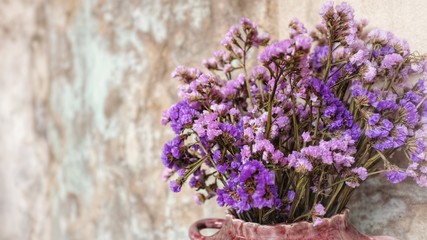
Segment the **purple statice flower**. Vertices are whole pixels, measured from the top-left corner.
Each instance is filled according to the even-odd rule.
[[[373,52],[373,56],[374,56],[378,59],[382,59],[379,57],[383,57],[387,55],[395,53],[395,49],[392,47],[388,45],[386,45],[380,48],[381,49],[375,50]],[[391,33],[390,37],[392,35]],[[385,69],[380,69],[383,70]]]
[[[232,26],[227,33],[221,42],[221,44],[227,48],[231,48],[234,42],[236,42],[235,37],[239,36],[239,30],[237,26]]]
[[[255,30],[257,29],[257,25],[249,19],[247,18],[241,18],[240,20],[240,24],[241,24],[244,30]]]
[[[220,126],[220,131],[221,129],[223,139],[221,140],[228,142],[232,141],[234,143],[240,140],[243,136],[243,125],[239,124],[235,125],[230,123],[221,123]]]
[[[307,159],[308,158],[299,152],[295,151],[294,151],[286,158],[286,162],[288,162],[289,166],[295,169],[295,171],[303,173],[312,171],[313,170],[313,166],[311,162]]]
[[[295,43],[295,45],[297,49],[306,50],[310,49],[310,48],[312,44],[312,38],[308,36],[304,35],[298,35],[294,37]]]
[[[288,191],[287,193],[287,197],[290,202],[292,203],[294,201],[296,193],[293,191]]]
[[[401,47],[405,47],[403,45],[398,42],[402,42],[403,41],[397,39],[392,33],[384,30],[378,29],[374,29],[368,33],[367,39],[369,44],[368,47],[376,46],[376,48],[372,50],[372,54],[375,59],[380,59],[384,58],[384,56],[396,53],[395,47],[391,44],[394,43],[402,45]]]
[[[309,132],[303,132],[301,136],[302,136],[304,142],[306,142],[306,143],[311,141],[311,136]]]
[[[317,46],[314,50],[314,51],[310,56],[310,60],[309,60],[311,67],[317,71],[320,71],[322,67],[326,62],[327,56],[328,58],[328,53],[329,49],[328,46]]]
[[[216,61],[219,62],[229,63],[233,59],[230,52],[222,50],[216,50],[213,55]]]
[[[363,66],[361,67],[361,71],[363,75],[363,81],[369,83],[373,82],[373,81],[377,74],[377,70],[375,66],[370,62],[369,61],[365,61]]]
[[[170,112],[169,110],[165,110],[165,112],[164,110],[162,114],[161,121],[162,125],[165,125],[170,122],[170,115],[169,111]]]
[[[253,154],[259,154],[263,157],[260,158],[267,163],[271,162],[275,164],[282,164],[282,166],[285,162],[284,156],[282,152],[280,150],[276,150],[274,146],[269,140],[265,139],[255,139],[255,143],[252,147]]]
[[[278,113],[279,117],[278,115],[274,120],[274,124],[277,125],[278,128],[281,129],[285,128],[285,127],[289,126],[290,120],[288,116],[284,115],[279,115]]]
[[[266,111],[257,117],[252,117],[246,116],[242,117],[243,125],[245,128],[250,127],[252,128],[255,138],[262,138],[265,132],[265,128],[268,116],[268,114]]]
[[[317,226],[321,224],[323,221],[323,219],[319,217],[315,217],[317,218],[314,218],[313,226]]]
[[[358,34],[361,34],[363,30],[368,24],[369,23],[368,19],[364,18],[360,18],[362,19],[355,19],[355,24],[358,30]]]
[[[223,97],[220,91],[220,89],[224,83],[220,78],[214,75],[206,74],[201,74],[197,79],[186,85],[181,86],[179,89],[178,94],[181,98],[190,103],[198,104],[203,103],[216,103],[222,100]]]
[[[414,73],[420,74],[421,73],[424,71],[424,64],[423,64],[413,63],[415,64],[411,64],[410,69],[411,72]]]
[[[241,150],[240,154],[241,152],[242,161],[245,162],[249,161],[251,159],[252,153],[250,146],[247,145],[243,145],[245,146],[242,146]]]
[[[420,137],[415,142],[415,151],[413,152],[411,156],[411,160],[414,162],[427,161],[427,145],[425,141]]]
[[[236,79],[234,79],[227,81],[226,85],[224,85],[221,89],[221,91],[224,96],[225,97],[231,99],[235,98],[238,92],[240,93],[241,91],[244,87],[245,82],[245,78],[244,74],[240,74]]]
[[[383,100],[380,100],[376,102],[373,102],[372,105],[374,107],[379,111],[390,110],[392,111],[396,111],[398,109],[398,105],[395,100],[387,99]]]
[[[423,157],[423,160],[418,162],[414,162],[409,165],[406,171],[407,175],[413,178],[419,186],[423,187],[427,187],[427,161],[426,157]],[[424,155],[427,154],[427,153],[424,152]]]
[[[169,169],[171,169],[180,168],[176,165],[180,165],[182,161],[182,157],[184,154],[184,144],[183,139],[180,137],[182,136],[178,136],[173,139],[172,140],[167,142],[164,146],[162,154],[162,161],[165,167]]]
[[[196,204],[199,205],[203,204],[206,200],[206,198],[203,194],[199,193],[197,193],[193,195],[193,199]]]
[[[406,103],[406,101],[407,101],[411,102],[415,104],[419,104],[423,97],[422,96],[418,94],[413,91],[410,91],[406,92],[404,99],[405,101],[402,102]]]
[[[349,155],[340,153],[334,153],[333,156],[334,162],[337,167],[338,168],[343,167],[341,166],[350,167],[354,162],[354,156]]]
[[[199,69],[195,68],[185,68],[182,66],[178,66],[173,72],[171,75],[173,78],[177,78],[180,81],[186,84],[188,84],[195,80],[201,75],[201,71]]]
[[[325,207],[321,204],[319,203],[315,205],[314,210],[314,214],[317,216],[322,216],[326,214],[325,209]]]
[[[351,128],[346,130],[345,132],[344,130],[344,135],[348,135],[349,136],[354,140],[359,139],[360,135],[361,137],[362,130],[358,124],[356,122]]]
[[[367,61],[369,54],[369,52],[365,49],[360,49],[354,54],[350,56],[349,62],[350,64],[359,66]]]
[[[189,182],[189,186],[193,188],[200,188],[206,181],[206,175],[205,170],[196,170],[193,174],[193,175]]]
[[[367,179],[368,175],[367,169],[363,167],[352,168],[351,172],[356,174],[357,178],[363,181]],[[351,187],[354,188],[358,187],[360,184],[358,180],[356,179],[350,181],[346,181],[346,184]]]
[[[241,154],[238,154],[238,153],[233,156],[234,155],[228,154],[226,155],[227,159],[227,160],[231,162],[230,166],[232,170],[235,170],[239,169],[239,168],[243,163]]]
[[[386,138],[378,141],[374,144],[374,148],[380,151],[385,151],[383,150],[394,148],[392,147],[396,144],[392,141],[394,140],[390,137],[388,137]]]
[[[408,130],[406,126],[404,125],[399,125],[395,126],[395,133],[393,137],[394,146],[392,147],[397,148],[398,148],[404,145],[407,139],[408,134]]]
[[[405,98],[399,102],[399,104],[402,108],[406,114],[405,113],[406,118],[405,121],[409,128],[414,128],[417,123],[418,123],[420,119],[420,114],[419,116],[418,110],[415,104],[413,103],[415,102],[417,104],[422,100],[420,99],[414,99],[415,101],[413,102],[409,101]],[[409,95],[408,94],[407,92],[407,98]]]
[[[277,187],[274,180],[275,179],[274,172],[269,170],[259,161],[248,161],[239,168],[239,174],[233,174],[230,178],[226,186],[222,189],[217,189],[217,201],[220,206],[224,206],[226,205],[231,207],[239,212],[247,211],[251,208],[280,207],[281,203],[278,199]]]
[[[194,123],[193,128],[198,135],[201,139],[206,139],[207,141],[211,141],[215,139],[218,136],[222,134],[222,130],[220,128],[220,123],[218,120],[218,114],[216,113],[208,113],[204,112]]]
[[[324,104],[327,106],[323,111],[323,115],[327,118],[332,120],[328,127],[330,132],[334,132],[340,130],[344,128],[351,128],[355,125],[353,117],[349,110],[345,107],[344,103],[334,96],[329,87],[322,81],[312,77],[311,82],[312,86],[323,99]],[[360,136],[356,136],[355,135],[356,139]]]
[[[427,187],[427,177],[426,175],[422,175],[415,178],[417,184],[421,187]]]
[[[389,32],[384,30],[378,29],[372,29],[368,34],[368,40],[373,43],[378,43],[383,45],[387,43],[392,37],[392,33]]]
[[[427,162],[427,140],[426,142],[427,136],[427,124],[424,124],[421,128],[416,131],[415,132],[414,140],[411,147],[413,150],[412,149],[411,159],[413,162],[418,163],[423,161]]]
[[[227,105],[223,103],[217,104],[215,103],[211,105],[210,108],[213,112],[217,113],[219,117],[225,117],[230,109],[230,105]]]
[[[253,68],[251,72],[251,79],[255,81],[256,80],[257,80],[265,84],[266,83],[270,80],[270,75],[267,69],[263,66],[257,66]]]
[[[377,124],[380,120],[380,114],[374,113],[376,114],[374,114],[368,118],[368,124],[371,126],[373,126]]]
[[[382,139],[387,137],[391,134],[390,133],[394,126],[392,122],[391,121],[387,119],[383,119],[380,125],[376,125],[376,126],[372,128],[367,130],[366,133],[365,133],[368,138],[378,138]]]
[[[170,187],[171,191],[176,192],[180,192],[181,190],[182,185],[179,181],[173,180],[170,183]]]
[[[375,49],[371,49],[372,53],[373,60],[377,63],[379,67],[377,71],[379,74],[391,78],[396,75],[400,77],[401,80],[407,81],[410,73],[413,73],[412,66],[403,64],[406,60],[409,53],[409,48],[407,42],[393,35],[392,33],[380,30],[375,30],[368,34],[368,43],[371,43],[367,46],[376,46]],[[401,67],[397,67],[401,65]]]
[[[390,69],[397,65],[403,61],[403,57],[400,55],[396,53],[392,53],[385,56],[381,64],[381,68],[384,69]]]
[[[401,147],[406,141],[408,133],[407,127],[403,125],[398,125],[394,126],[393,123],[386,119],[382,120],[382,126],[375,127],[366,131],[366,135],[370,138],[375,138],[377,139],[374,145],[374,148],[381,151],[388,149]]]
[[[425,95],[427,95],[427,79],[422,79],[418,80],[418,81],[416,85],[421,93]]]
[[[352,83],[351,91],[352,95],[355,99],[355,100],[364,104],[374,104],[377,99],[378,95],[374,93],[370,91],[369,91],[364,87],[360,81],[356,81]]]
[[[211,58],[203,60],[202,63],[202,65],[206,68],[210,70],[217,70],[219,66],[218,67],[218,63],[216,59],[214,58],[216,57],[211,57]]]
[[[315,205],[313,210],[312,212],[313,222],[313,226],[317,226],[323,222],[323,219],[320,217],[326,214],[325,207],[321,204],[319,203]]]
[[[386,173],[386,174],[389,181],[394,184],[401,182],[406,179],[407,175],[408,174],[404,171],[402,170],[392,170]]]
[[[306,34],[307,33],[307,29],[304,26],[304,25],[299,19],[295,18],[294,19],[293,18],[289,24],[289,33],[291,38],[295,38],[294,37],[299,35]]]
[[[290,120],[288,116],[283,113],[283,109],[276,107],[271,111],[277,116],[273,119],[272,123],[272,127],[270,133],[271,138],[274,139],[281,136],[286,135],[285,132],[289,131],[290,127]]]
[[[245,128],[243,133],[243,137],[246,141],[247,142],[253,142],[255,138],[255,136],[254,129],[250,127],[246,127],[248,128]]]
[[[221,173],[224,174],[229,168],[229,164],[224,160],[226,160],[222,155],[220,150],[218,149],[214,151],[213,150],[212,156],[212,160],[215,162],[217,170]]]
[[[330,118],[334,117],[336,112],[337,112],[337,105],[331,105],[327,106],[323,112],[324,116],[328,118]]]
[[[162,120],[162,124],[166,124],[170,122],[172,128],[176,134],[178,134],[185,128],[191,128],[194,119],[198,116],[198,112],[194,109],[185,101],[180,101],[180,102],[174,105],[168,110],[163,113]]]
[[[247,35],[248,39],[247,40],[247,44],[257,47],[260,46],[264,46],[269,42],[270,38],[269,34],[267,34],[259,35],[257,27],[257,25],[253,22],[247,18],[242,18],[240,21],[243,30],[248,33]]]
[[[322,16],[333,15],[334,13],[334,5],[333,1],[327,1],[321,8],[320,12],[318,13]]]
[[[409,46],[408,42],[406,40],[396,37],[398,36],[392,35],[394,37],[390,40],[389,45],[393,47],[397,53],[404,57],[408,56],[409,52],[410,54]]]
[[[287,159],[292,167],[298,163],[301,167],[306,165],[307,170],[311,168],[311,165],[308,166],[307,159],[311,159],[315,161],[321,162],[328,165],[335,164],[336,168],[340,169],[344,166],[349,167],[355,161],[353,156],[355,152],[354,141],[349,135],[345,135],[340,138],[334,139],[327,141],[321,140],[318,146],[309,146],[302,148],[300,153],[294,152],[289,155]]]
[[[324,157],[324,162],[327,164],[332,164],[333,160],[332,159],[332,154],[328,146],[325,146],[324,141],[321,141],[319,145],[320,146],[308,146],[301,149],[301,151],[302,155],[306,156],[311,159],[319,159]]]
[[[335,31],[337,36],[341,36],[343,39],[343,43],[350,45],[354,43],[356,39],[357,28],[354,22],[354,11],[349,4],[344,2],[334,8],[333,2],[328,2],[321,8],[320,14],[322,17],[322,24],[324,28],[328,27],[332,27]],[[328,37],[334,37],[333,35]]]
[[[226,74],[228,74],[232,72],[233,70],[233,68],[231,64],[225,64],[223,68],[223,72]]]
[[[292,43],[293,43],[292,40],[287,39],[289,40],[285,40],[274,43],[266,47],[262,53],[260,54],[258,58],[260,62],[264,65],[268,65],[272,62],[276,60],[283,60],[287,58],[287,55],[291,55],[295,53],[295,49]]]

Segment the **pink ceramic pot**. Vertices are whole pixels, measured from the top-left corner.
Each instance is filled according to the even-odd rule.
[[[245,222],[239,219],[235,219],[232,215],[227,214],[225,219],[205,219],[197,221],[190,227],[189,232],[190,239],[195,240],[260,240],[264,239],[273,240],[397,240],[396,238],[383,236],[376,236],[372,237],[361,234],[352,226],[348,219],[349,210],[345,210],[342,214],[336,215],[330,218],[326,218],[319,224],[314,227],[312,223],[304,222],[300,222],[292,224],[262,225],[254,223]],[[203,229],[219,229],[218,232],[211,236],[203,236],[199,231]]]

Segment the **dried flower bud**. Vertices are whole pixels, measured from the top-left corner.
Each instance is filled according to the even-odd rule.
[[[197,194],[194,194],[193,198],[195,203],[198,205],[200,205],[204,203],[206,199],[206,198],[203,194],[199,193],[195,193]]]

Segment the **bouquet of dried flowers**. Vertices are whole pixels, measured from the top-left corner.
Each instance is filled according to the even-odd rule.
[[[166,167],[164,174],[165,180],[175,175],[170,184],[172,191],[179,192],[185,182],[197,190],[196,202],[201,203],[215,196],[219,206],[227,206],[237,218],[262,224],[289,223],[304,220],[319,223],[323,217],[328,217],[341,212],[348,202],[353,191],[370,176],[382,173],[392,183],[398,183],[411,176],[422,187],[427,187],[427,100],[427,77],[426,56],[410,51],[407,42],[386,31],[377,29],[365,33],[366,20],[355,20],[353,10],[348,4],[344,3],[335,6],[331,3],[326,3],[321,10],[322,21],[313,32],[308,32],[301,22],[296,19],[290,23],[289,39],[270,43],[268,34],[260,34],[256,24],[247,19],[241,19],[240,26],[233,26],[222,41],[224,49],[215,52],[213,57],[203,61],[204,71],[194,68],[177,67],[172,76],[183,83],[179,90],[180,101],[163,113],[162,124],[169,124],[177,136],[165,144],[162,156],[163,163]]]

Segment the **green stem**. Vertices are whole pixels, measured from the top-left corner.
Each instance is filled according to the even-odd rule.
[[[249,108],[253,108],[252,98],[252,94],[251,94],[249,78],[248,78],[246,66],[246,42],[245,40],[243,54],[242,66],[244,70],[245,76],[245,82],[246,88],[248,95],[248,102]]]
[[[321,114],[321,110],[320,108],[323,104],[323,100],[321,97],[320,102],[318,109],[318,113],[317,116],[315,129],[314,132],[313,139],[316,139],[318,131],[318,127],[320,123]]]
[[[325,209],[325,211],[327,214],[329,210],[332,205],[335,201],[335,200],[339,194],[339,193],[341,190],[344,184],[342,181],[336,188],[333,195],[332,196],[329,200],[329,201]]]
[[[308,182],[306,176],[302,176],[300,180],[298,182],[295,190],[296,194],[295,200],[294,201],[291,207],[290,214],[290,218],[293,218],[295,214],[296,209],[297,210],[300,203],[300,202],[304,196],[305,188]]]
[[[427,98],[427,96],[425,96],[419,103],[416,108],[419,109],[417,108],[421,108],[420,107],[424,102]]]
[[[328,59],[326,69],[324,73],[323,79],[325,83],[326,82],[329,74],[329,72],[331,68],[333,49],[333,42],[331,37],[332,35],[331,31],[330,34],[328,41],[329,50],[328,55]]]
[[[279,80],[282,74],[282,71],[277,71],[274,84],[271,95],[269,96],[268,107],[268,118],[266,127],[265,138],[268,139],[271,130],[272,118],[272,111],[273,103]],[[277,64],[276,67],[277,68],[278,68]]]
[[[293,128],[294,127],[293,131],[294,133],[294,138],[298,152],[300,149],[299,134],[297,118],[296,117],[296,111],[295,106],[296,108],[296,102],[295,98],[293,94],[291,94],[292,108]],[[289,83],[291,87],[291,91],[293,92],[293,86],[291,80],[291,76],[289,79]]]
[[[310,211],[306,213],[302,215],[301,215],[293,220],[293,222],[295,222],[299,221],[299,220],[304,218],[305,217],[309,217],[311,215],[311,211]]]

